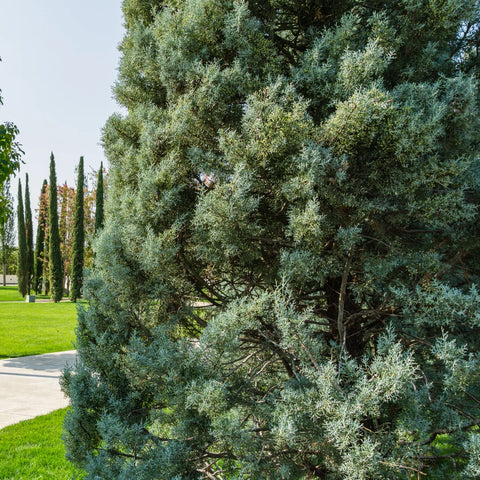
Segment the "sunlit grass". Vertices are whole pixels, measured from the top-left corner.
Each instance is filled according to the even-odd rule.
[[[0,302],[11,301],[24,301],[26,297],[22,297],[18,291],[18,286],[0,286]],[[36,295],[36,299],[47,299],[50,297],[46,295]]]
[[[81,472],[65,459],[65,449],[61,439],[63,420],[67,409],[60,409],[49,414],[8,426],[0,430],[0,480],[59,480],[78,479],[82,478]]]
[[[62,303],[6,303],[0,304],[0,358],[6,358],[49,353],[74,349],[75,329],[77,323],[76,304],[68,302]]]

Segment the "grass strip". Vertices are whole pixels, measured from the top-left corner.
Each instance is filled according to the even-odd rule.
[[[15,285],[11,286],[0,286],[0,302],[11,301],[25,301],[25,297],[22,297],[18,291],[18,287]],[[50,299],[50,295],[38,294],[40,295],[35,295],[36,299]]]
[[[58,480],[79,479],[83,477],[82,473],[65,459],[65,449],[61,439],[63,421],[67,408],[60,410],[6,427],[0,430],[0,480]]]
[[[75,329],[77,323],[76,304],[68,302],[61,303],[4,303],[0,305],[0,358],[9,358],[70,350],[74,349]]]

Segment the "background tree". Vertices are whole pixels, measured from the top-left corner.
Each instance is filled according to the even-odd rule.
[[[72,263],[71,275],[72,281],[72,286],[70,296],[71,300],[75,302],[81,296],[83,281],[84,255],[85,240],[84,227],[84,160],[82,155],[79,162],[75,202],[75,206],[73,240]]]
[[[126,0],[123,4],[126,30],[115,97],[129,113],[111,116],[104,130],[104,144],[111,167],[107,211],[113,211],[97,240],[96,271],[83,287],[90,306],[80,314],[77,341],[79,360],[72,374],[66,373],[63,384],[73,403],[64,427],[68,456],[87,469],[88,478],[197,479],[395,479],[428,474],[428,478],[479,478],[480,466],[480,331],[478,197],[479,146],[478,75],[479,6],[475,0],[419,1],[324,2],[191,0],[166,2]]]
[[[58,221],[57,182],[56,177],[54,156],[51,152],[50,163],[49,198],[49,266],[50,282],[51,296],[54,302],[58,302],[62,299],[63,293],[63,270],[60,246],[60,241]]]
[[[11,255],[14,249],[15,237],[15,231],[13,209],[13,198],[10,191],[10,182],[6,181],[1,188],[0,196],[6,201],[6,207],[0,215],[0,247],[3,278],[3,286],[6,286],[7,264],[8,266]]]
[[[103,163],[102,161],[100,167],[98,171],[97,183],[96,194],[95,221],[95,235],[97,235],[103,227],[104,223],[104,190],[103,167]]]
[[[60,249],[64,271],[68,273],[64,275],[64,284],[68,291],[70,284],[70,275],[72,267],[72,254],[74,230],[74,222],[75,200],[76,190],[66,184],[56,186],[61,205],[60,208],[59,231],[60,239]],[[94,236],[94,210],[96,191],[88,189],[85,183],[84,192],[84,230],[85,234],[84,265],[88,268],[92,263],[93,255],[92,244]],[[45,236],[45,245],[43,254],[39,257],[42,263],[42,267],[41,271],[43,275],[43,284],[47,290],[46,294],[48,293],[49,283],[49,267],[48,254],[49,232],[48,215],[49,217],[48,202],[49,195],[48,188],[46,192],[41,194],[38,211],[37,221],[44,224]],[[41,220],[43,217],[45,221]]]
[[[97,175],[95,174],[92,179],[92,184],[93,188],[90,190],[87,185],[84,189],[84,229],[85,237],[84,260],[84,264],[85,268],[91,268],[93,261],[93,243],[95,236],[95,208],[97,191],[95,186],[97,182]]]
[[[27,290],[29,294],[33,286],[34,264],[33,232],[32,211],[31,212],[30,194],[29,189],[28,174],[26,174],[25,195],[25,227],[26,243],[27,265]]]
[[[48,208],[46,195],[48,183],[46,179],[44,179],[41,190],[39,200],[39,204],[37,222],[37,228],[34,257],[34,272],[33,289],[37,294],[42,291],[44,263],[45,259],[45,241],[48,217]]]
[[[20,179],[18,183],[17,212],[17,228],[18,250],[17,276],[18,286],[18,290],[23,297],[28,293],[28,270],[27,247],[26,238],[25,219],[21,183]]]
[[[21,156],[24,153],[19,143],[15,139],[19,132],[19,131],[15,124],[9,122],[0,123],[0,189],[13,173],[15,173],[20,168]],[[0,215],[4,217],[4,211],[9,207],[8,199],[2,196],[0,191]],[[0,89],[0,107],[3,103],[2,93]]]
[[[50,262],[49,258],[50,252],[50,227],[47,221],[47,228],[45,236],[45,245],[43,267],[43,278],[44,292],[47,296],[50,292]]]
[[[60,242],[60,247],[64,277],[63,283],[65,288],[65,293],[68,294],[70,290],[72,262],[73,240],[74,221],[75,201],[75,189],[69,186],[65,183],[57,186],[58,196],[60,203],[59,230]]]

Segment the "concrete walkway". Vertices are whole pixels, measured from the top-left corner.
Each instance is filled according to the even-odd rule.
[[[39,355],[0,360],[0,429],[20,421],[33,418],[67,406],[68,401],[60,390],[59,381],[62,370],[66,364],[74,365],[76,353],[75,351],[68,351]]]

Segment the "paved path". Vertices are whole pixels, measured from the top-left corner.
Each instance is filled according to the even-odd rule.
[[[71,365],[75,363],[76,351],[68,351],[39,355],[0,360],[0,429],[11,424],[45,414],[68,405],[68,401],[60,390],[59,378],[64,367],[67,363]]]

